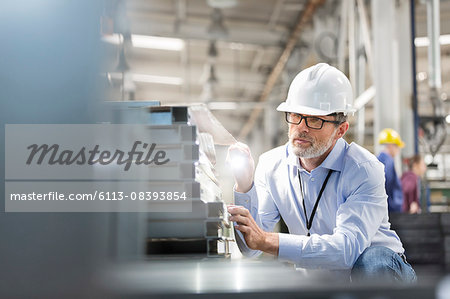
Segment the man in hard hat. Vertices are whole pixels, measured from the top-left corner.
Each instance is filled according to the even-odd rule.
[[[327,64],[321,63],[301,71],[291,83],[286,101],[279,105],[277,110],[284,112],[289,128],[288,133],[289,141],[284,145],[262,154],[254,174],[254,163],[249,148],[240,142],[229,147],[229,158],[242,155],[246,158],[242,172],[235,168],[235,205],[228,208],[230,219],[235,222],[237,243],[244,255],[255,256],[263,251],[277,256],[279,260],[291,262],[302,268],[341,270],[352,276],[352,280],[377,278],[396,281],[413,282],[416,278],[414,271],[406,261],[402,244],[398,236],[390,227],[384,183],[383,165],[368,151],[353,143],[349,145],[342,137],[348,130],[347,114],[353,112],[352,105],[353,97],[350,82],[343,73]],[[271,232],[281,216],[289,229],[289,234]]]
[[[400,149],[404,147],[404,143],[401,139],[399,134],[394,129],[386,128],[379,133],[378,142],[384,147],[381,153],[377,156],[378,160],[384,164],[385,182],[385,187],[388,198],[388,212],[401,212],[403,203],[403,194],[400,180],[396,172],[394,158],[400,153]]]

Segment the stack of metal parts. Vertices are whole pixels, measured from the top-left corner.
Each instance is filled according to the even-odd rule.
[[[426,213],[424,214],[390,214],[390,221],[393,228],[399,236],[404,246],[406,255],[408,260],[418,272],[426,272],[427,275],[434,274],[438,275],[444,272],[450,272],[450,213]]]
[[[111,215],[111,255],[117,260],[131,260],[136,258],[178,256],[195,254],[201,257],[229,257],[229,247],[228,242],[232,240],[232,228],[215,173],[215,145],[230,141],[229,134],[204,106],[162,107],[158,101],[140,101],[138,102],[105,102],[105,110],[104,123],[145,125],[147,132],[142,138],[156,144],[155,151],[163,150],[171,161],[163,165],[149,165],[148,180],[145,184],[146,191],[167,192],[186,192],[189,205],[184,201],[167,201],[159,203],[157,207],[163,207],[162,211],[156,212],[154,208],[149,208],[150,212],[142,213],[119,213]],[[192,201],[192,209],[189,208]],[[228,135],[228,139],[223,138]]]
[[[445,269],[447,273],[450,273],[450,213],[442,213],[441,215],[441,219],[440,224],[441,222],[441,228],[444,238],[444,248],[445,260],[444,258],[445,265]]]
[[[146,256],[161,256],[195,254],[208,257],[229,257],[229,247],[228,243],[232,238],[232,227],[229,221],[225,203],[222,200],[222,193],[216,177],[214,167],[216,159],[214,141],[211,134],[199,131],[196,125],[192,125],[189,107],[167,107],[155,106],[149,108],[150,132],[151,140],[157,144],[158,150],[164,150],[170,159],[169,163],[155,168],[156,178],[150,182],[149,188],[157,188],[162,185],[167,191],[174,190],[179,190],[179,186],[183,186],[192,199],[192,212],[160,212],[147,214],[146,237]],[[173,206],[178,202],[172,202]]]

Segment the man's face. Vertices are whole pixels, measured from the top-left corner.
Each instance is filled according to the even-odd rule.
[[[388,153],[393,157],[395,157],[400,153],[401,149],[398,145],[394,144],[386,144],[386,148]]]
[[[421,177],[425,174],[427,169],[427,165],[425,163],[423,159],[421,159],[419,163],[419,176],[421,176]]]
[[[299,125],[289,124],[289,131],[288,133],[289,141],[293,149],[295,155],[302,158],[313,158],[320,157],[328,151],[343,134],[339,136],[340,124],[337,128],[335,124],[324,122],[322,129],[312,129],[306,126],[305,119],[303,119]],[[335,116],[315,116],[325,120],[335,121]],[[306,117],[310,115],[302,115]]]

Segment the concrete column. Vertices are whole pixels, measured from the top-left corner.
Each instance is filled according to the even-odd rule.
[[[380,148],[377,142],[378,133],[384,128],[389,127],[399,132],[406,145],[402,153],[403,157],[414,154],[414,136],[412,102],[412,85],[411,46],[409,1],[405,0],[394,1],[388,0],[377,0],[372,2],[372,24],[374,41],[373,45],[374,55],[374,83],[376,90],[374,106],[374,136],[375,152],[379,154]],[[401,174],[401,165],[400,156],[396,160],[397,171]]]
[[[374,101],[374,145],[375,153],[378,154],[380,150],[377,140],[378,134],[383,128],[389,127],[399,131],[400,125],[400,103],[398,93],[398,70],[399,66],[398,59],[398,49],[395,31],[396,25],[395,19],[396,15],[395,1],[389,0],[375,0],[371,1],[372,11],[373,44],[374,64],[374,85],[376,89],[376,93]]]
[[[411,28],[410,11],[410,0],[400,0],[396,10],[396,17],[397,23],[396,27],[398,39],[398,61],[399,65],[398,74],[399,76],[398,87],[400,106],[400,134],[405,143],[405,147],[402,151],[402,155],[407,157],[414,155],[414,141],[415,143],[414,128],[413,99],[413,87],[412,82],[414,74],[412,74]]]
[[[362,28],[363,24],[360,14],[357,20],[357,31],[355,36],[356,52],[356,84],[354,88],[355,92],[355,99],[359,96],[365,91],[366,71],[366,60],[364,55],[360,51],[364,45],[363,40],[364,42],[363,30]],[[355,133],[357,143],[364,147],[365,143],[365,107],[363,107],[356,113],[356,135]]]

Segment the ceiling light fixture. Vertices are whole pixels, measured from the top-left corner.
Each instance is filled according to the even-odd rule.
[[[148,48],[166,50],[176,51],[180,51],[184,49],[184,42],[182,39],[176,38],[161,37],[141,35],[132,35],[132,43],[134,47],[143,48]]]
[[[179,77],[161,76],[142,74],[137,74],[133,73],[132,75],[130,72],[130,77],[134,82],[147,83],[165,84],[170,85],[182,85],[183,83],[183,79]],[[110,73],[110,77],[113,79],[120,80],[122,79],[122,74],[120,73]]]
[[[229,8],[233,7],[237,5],[237,0],[208,0],[207,2],[210,7],[217,8]]]
[[[160,76],[141,74],[133,74],[133,79],[135,82],[150,83],[154,83],[172,85],[182,85],[183,83],[183,79],[179,77]]]
[[[140,48],[154,49],[174,51],[179,51],[184,50],[185,44],[183,40],[178,38],[173,38],[153,36],[141,35],[131,34],[131,40],[133,47]],[[118,45],[121,41],[120,34],[113,34],[111,35],[103,36],[102,39],[105,42]]]
[[[425,47],[429,46],[429,41],[428,37],[416,37],[414,41],[415,46],[418,47]],[[450,35],[442,35],[439,37],[439,41],[441,45],[449,45],[450,43]]]

